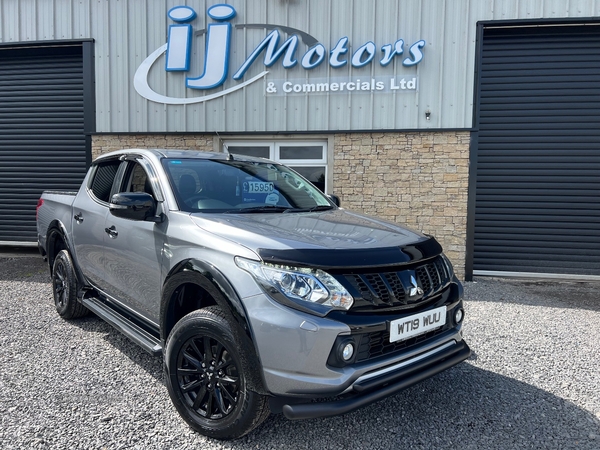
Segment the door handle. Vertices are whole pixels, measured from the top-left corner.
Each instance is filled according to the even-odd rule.
[[[118,235],[118,231],[117,233],[116,228],[114,225],[109,228],[105,228],[105,232],[112,238],[116,238]]]
[[[82,215],[80,214],[82,213],[79,213],[74,216],[75,221],[79,224],[83,222],[83,220],[84,220]]]

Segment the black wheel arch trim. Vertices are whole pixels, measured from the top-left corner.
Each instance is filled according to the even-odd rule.
[[[78,282],[80,286],[87,286],[88,284],[79,267],[76,255],[68,238],[67,239],[68,234],[67,230],[63,223],[59,220],[55,219],[49,225],[46,235],[45,249],[44,250],[47,257],[50,273],[52,276],[53,264],[58,252],[54,252],[55,243],[57,239],[60,239],[64,244],[65,249],[67,250],[71,258]]]
[[[166,277],[161,298],[160,315],[160,337],[164,347],[169,334],[172,328],[167,325],[173,321],[170,308],[173,296],[177,288],[186,283],[194,283],[207,291],[215,301],[217,305],[230,315],[241,333],[236,333],[242,344],[251,350],[250,355],[245,355],[250,358],[250,362],[262,367],[258,351],[246,311],[236,291],[226,277],[211,263],[195,259],[188,259],[178,263]],[[265,384],[261,370],[261,380],[250,380],[252,390],[265,395],[269,393],[264,389]]]

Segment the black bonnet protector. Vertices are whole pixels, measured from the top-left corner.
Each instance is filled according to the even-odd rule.
[[[341,269],[392,266],[410,263],[434,257],[442,253],[442,247],[433,237],[428,237],[426,240],[410,245],[396,247],[374,248],[340,249],[287,249],[283,250],[258,248],[257,252],[264,262],[282,265],[316,267],[324,269]]]

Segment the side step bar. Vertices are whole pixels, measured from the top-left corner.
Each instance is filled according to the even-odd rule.
[[[145,350],[154,356],[160,356],[162,353],[162,346],[160,340],[135,324],[128,320],[98,299],[92,297],[82,299],[83,305],[121,332],[134,342],[140,346]]]

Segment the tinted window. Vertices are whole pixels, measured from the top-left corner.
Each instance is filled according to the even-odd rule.
[[[141,165],[138,163],[129,162],[130,166],[128,169],[127,176],[125,177],[126,183],[124,187],[124,192],[145,192],[149,194],[153,195],[151,184],[147,174]]]
[[[93,177],[90,188],[94,196],[101,201],[108,202],[111,190],[120,162],[121,161],[109,161],[98,164],[98,165]]]

